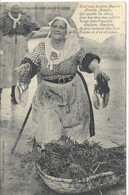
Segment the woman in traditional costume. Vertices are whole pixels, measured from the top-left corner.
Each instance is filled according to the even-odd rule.
[[[0,68],[1,73],[0,80],[0,94],[1,96],[2,89],[5,88],[12,88],[11,93],[11,99],[12,103],[16,104],[15,95],[15,87],[17,83],[17,76],[14,70],[20,63],[23,57],[28,53],[27,42],[27,36],[34,30],[38,30],[39,28],[38,24],[32,22],[28,16],[22,13],[21,5],[16,3],[10,3],[11,7],[9,7],[9,11],[4,12],[2,15],[0,22],[0,30],[1,38],[0,45],[1,43],[0,50],[0,59],[1,57]]]
[[[77,70],[79,65],[80,70],[91,73],[93,72],[95,76],[101,72],[98,63],[100,62],[100,58],[98,56],[91,54],[87,55],[84,49],[82,48],[75,42],[70,39],[69,36],[70,25],[66,19],[62,17],[57,17],[49,23],[50,27],[50,32],[45,41],[38,44],[32,52],[23,59],[21,65],[17,70],[19,77],[19,86],[23,89],[27,90],[32,77],[37,73],[38,79],[38,85],[37,89],[33,98],[32,107],[32,127],[34,131],[34,135],[37,141],[42,143],[47,142],[58,139],[61,135],[65,135],[81,143],[92,136],[95,135],[93,113],[88,91],[86,83],[81,73]]]

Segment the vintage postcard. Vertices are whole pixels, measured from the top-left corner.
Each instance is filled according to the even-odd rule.
[[[0,117],[1,175],[1,195],[59,195],[63,194],[92,195],[127,195],[126,184],[126,105],[126,52],[127,24],[126,15],[127,5],[125,1],[106,1],[102,2],[96,1],[92,2],[88,1],[82,2],[45,2],[5,2],[0,4]]]

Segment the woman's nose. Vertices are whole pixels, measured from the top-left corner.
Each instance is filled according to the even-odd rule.
[[[56,30],[56,31],[60,31],[60,29],[57,25]]]

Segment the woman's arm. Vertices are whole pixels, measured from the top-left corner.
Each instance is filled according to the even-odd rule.
[[[21,83],[27,86],[28,86],[31,81],[31,78],[35,75],[33,71],[32,67],[29,63],[25,63],[20,66],[16,68],[15,69],[15,70],[17,73],[19,77],[19,78],[18,81],[19,79],[19,84],[21,84]],[[35,69],[34,71],[36,71]]]
[[[110,80],[108,76],[103,72],[102,73],[101,69],[99,65],[100,64],[100,60],[99,56],[96,55],[91,53],[87,53],[89,54],[85,54],[87,55],[83,58],[81,67],[82,69],[82,71],[90,73],[94,73],[94,79],[97,79],[97,77],[100,73],[107,81]]]
[[[97,76],[97,75],[102,74],[105,79],[108,80],[109,80],[109,78],[106,74],[102,72],[100,67],[99,65],[101,60],[99,56],[95,54],[91,53],[86,53],[84,49],[82,47],[77,54],[79,67],[80,71],[90,73],[94,73],[94,77],[96,80]]]
[[[99,67],[100,60],[101,59],[97,56],[93,54],[93,58],[95,59],[92,59],[90,63],[89,63],[87,67],[89,72],[94,73],[94,78],[96,79],[97,76],[100,72],[101,74],[100,65]],[[85,65],[85,60],[84,63]]]
[[[31,78],[33,78],[37,73],[40,69],[40,62],[41,64],[40,55],[41,55],[43,51],[41,47],[43,45],[39,44],[38,44],[32,52],[33,53],[31,53],[24,57],[19,67],[15,69],[15,70],[19,76],[19,85],[22,85],[22,87],[27,88],[28,88],[30,81],[31,83]]]
[[[31,33],[33,31],[38,31],[40,28],[39,24],[35,22],[32,21],[30,17],[26,15],[22,15],[23,21],[23,28],[28,32],[26,33]]]
[[[91,53],[86,53],[85,56],[83,51],[83,55],[80,62],[79,69],[84,72],[92,73],[98,71],[96,70],[100,70],[99,66],[100,60],[99,56],[96,55]]]

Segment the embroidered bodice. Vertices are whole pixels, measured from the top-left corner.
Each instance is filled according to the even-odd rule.
[[[52,71],[49,64],[48,66],[48,61],[46,57],[45,50],[45,44],[42,42],[36,47],[32,53],[26,56],[22,63],[23,63],[25,59],[26,62],[30,62],[28,61],[31,60],[31,65],[32,63],[34,67],[35,65],[38,71],[39,71],[41,75],[45,77],[46,76],[50,76],[50,75],[55,77],[59,75],[75,75],[77,71],[77,66],[82,63],[81,62],[83,58],[86,54],[85,50],[82,48],[75,54],[62,62],[58,64],[53,64],[53,68]]]
[[[37,74],[39,79],[38,78],[39,81],[43,79],[49,80],[60,79],[64,79],[65,77],[74,76],[79,68],[82,71],[90,73],[92,72],[89,68],[90,62],[95,59],[97,59],[99,64],[99,60],[98,59],[99,57],[93,54],[87,54],[85,50],[82,48],[78,46],[77,45],[75,52],[74,51],[73,55],[65,55],[64,60],[58,61],[60,60],[54,61],[59,63],[53,63],[51,68],[50,60],[52,58],[57,59],[59,56],[55,52],[53,53],[50,52],[50,57],[49,61],[46,54],[46,44],[43,42],[42,42],[38,44],[33,51],[33,52],[24,57],[21,63],[21,65],[25,65],[24,67],[24,71],[20,66],[18,71],[23,73],[21,74],[19,74],[19,82],[28,83],[30,83],[32,77]],[[30,65],[30,69],[26,68],[27,63],[28,64]]]

